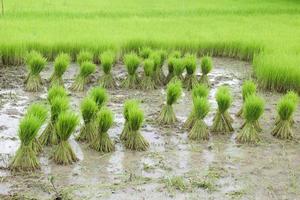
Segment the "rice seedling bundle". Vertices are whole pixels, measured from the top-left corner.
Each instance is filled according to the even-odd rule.
[[[67,93],[65,89],[64,88],[64,87],[56,85],[54,86],[52,86],[48,91],[47,99],[50,104],[51,104],[52,100],[56,97],[68,98],[67,97]]]
[[[291,100],[295,105],[295,110],[298,106],[299,102],[299,97],[297,93],[293,91],[289,91],[284,95],[283,99],[284,98]],[[280,117],[278,114],[275,121],[275,124],[279,123],[281,120],[280,121]],[[291,126],[292,125],[294,124],[294,120],[292,116],[290,119]]]
[[[259,133],[258,128],[259,124],[258,121],[264,111],[264,103],[263,99],[254,95],[251,95],[246,98],[243,108],[243,117],[244,115],[245,122],[241,130],[238,134],[236,140],[241,143],[256,143],[260,141]]]
[[[148,47],[144,47],[142,48],[141,48],[139,52],[139,56],[143,58],[144,59],[150,58],[148,57],[151,55],[152,51],[152,49]]]
[[[135,107],[131,107],[131,108],[128,113],[128,131],[129,131],[127,140],[124,141],[125,145],[126,148],[131,150],[144,151],[148,149],[149,148],[149,144],[145,139],[140,132],[140,129],[142,125],[144,119],[144,115],[142,111],[139,108]]]
[[[156,88],[153,78],[154,72],[154,61],[151,59],[146,59],[144,62],[144,67],[143,65],[144,70],[144,74],[143,78],[141,82],[141,86],[143,90],[152,90]]]
[[[164,82],[169,83],[171,79],[175,76],[174,71],[174,61],[175,63],[177,58],[172,56],[173,57],[169,57],[167,61],[168,73],[167,78],[166,76],[166,81]]]
[[[83,91],[84,89],[85,84],[88,82],[88,79],[91,74],[95,72],[96,68],[95,64],[92,63],[88,61],[84,61],[80,66],[80,71],[75,80],[70,88],[71,90],[76,91]]]
[[[200,78],[200,83],[204,84],[209,87],[210,87],[210,82],[208,76],[208,75],[211,71],[213,67],[212,61],[211,57],[207,56],[206,56],[202,58],[201,63],[201,70],[202,74]]]
[[[55,130],[58,136],[58,145],[55,146],[54,149],[53,153],[52,158],[57,164],[68,165],[78,161],[78,158],[77,158],[68,141],[68,140],[71,135],[75,130],[79,122],[79,119],[77,115],[69,111],[65,111],[67,112],[62,112],[59,116],[56,124],[55,125]]]
[[[109,136],[108,133],[108,131],[111,127],[113,123],[113,115],[111,111],[107,108],[105,107],[101,109],[102,110],[98,113],[97,120],[97,130],[95,139],[91,142],[90,147],[96,150],[97,151],[107,153],[113,151],[114,151],[115,147],[113,142]]]
[[[182,55],[180,51],[173,51],[169,54],[169,58],[173,58],[171,57],[176,58],[181,58]]]
[[[107,103],[108,99],[108,95],[106,89],[105,89],[101,87],[95,87],[90,90],[89,95],[94,101],[97,104],[98,110],[102,110],[100,109]]]
[[[180,81],[180,82],[184,80],[183,73],[185,69],[184,63],[183,59],[179,58],[177,58],[173,60],[174,76],[170,81],[171,82],[173,82]]]
[[[98,106],[94,100],[90,97],[85,97],[81,103],[80,108],[84,124],[83,122],[83,124],[80,130],[80,132],[76,140],[83,142],[92,142],[96,136],[97,128],[95,119],[96,119],[97,114],[98,110]]]
[[[69,66],[70,65],[70,61],[71,59],[69,55],[64,53],[60,53],[56,58],[54,62],[54,70],[50,78],[50,84],[51,86],[56,85],[64,86],[63,79],[62,77],[65,72]]]
[[[176,82],[169,83],[167,87],[167,100],[165,105],[164,105],[158,118],[158,122],[161,124],[165,125],[169,125],[173,124],[177,121],[176,116],[173,109],[172,105],[177,102],[182,93],[182,86],[180,81],[174,81]]]
[[[100,60],[102,68],[104,73],[102,77],[100,79],[100,85],[105,88],[109,88],[114,89],[118,86],[117,85],[115,81],[111,72],[111,70],[115,62],[116,56],[113,51],[104,51],[100,56]]]
[[[243,101],[244,103],[248,96],[250,96],[256,94],[256,85],[253,81],[249,80],[248,80],[244,82],[242,86],[242,95]],[[235,115],[239,117],[242,116],[243,110],[243,106],[242,106],[238,113]]]
[[[201,140],[208,140],[209,138],[209,130],[205,122],[204,121],[205,116],[208,114],[210,107],[207,98],[200,97],[196,97],[194,100],[194,108],[193,108],[195,115],[196,119],[194,124],[192,128],[188,134],[188,137],[189,139],[198,141]]]
[[[228,112],[228,110],[230,106],[232,103],[232,98],[231,93],[228,87],[226,86],[222,86],[220,87],[219,87],[217,92],[216,95],[216,100],[218,105],[218,109],[216,114],[214,118],[212,127],[211,132],[215,133],[219,133],[224,134],[231,132],[234,130],[232,126],[231,121],[232,120]]]
[[[154,64],[154,68],[153,79],[156,85],[163,85],[164,83],[164,75],[162,71],[163,62],[162,60],[162,56],[160,52],[159,51],[155,51],[151,53],[150,58],[151,59],[153,60]]]
[[[122,83],[123,87],[127,89],[135,89],[139,88],[139,85],[140,81],[136,72],[140,64],[140,58],[134,53],[129,53],[131,54],[126,54],[124,57],[124,62],[127,69],[127,72],[128,74],[124,81]]]
[[[125,120],[123,129],[120,135],[120,139],[123,141],[127,140],[129,137],[129,122],[128,124],[129,118],[129,111],[132,109],[138,109],[139,107],[138,101],[131,99],[132,100],[127,100],[124,104],[123,112],[123,116]]]
[[[44,69],[47,62],[47,60],[40,54],[36,52],[33,52],[29,54],[26,60],[27,61],[26,66],[27,64],[28,74],[25,81],[25,90],[28,91],[34,92],[39,91],[42,87],[42,82],[40,74],[40,72]]]
[[[187,73],[186,74],[186,78],[185,76],[184,83],[185,87],[187,90],[191,90],[194,86],[198,84],[198,81],[195,73],[196,71],[196,56],[194,55],[189,54],[185,56],[183,60],[184,65],[184,69],[185,67]]]
[[[79,65],[80,66],[85,62],[93,62],[93,55],[90,51],[84,50],[82,50],[78,53],[77,58],[77,62]]]

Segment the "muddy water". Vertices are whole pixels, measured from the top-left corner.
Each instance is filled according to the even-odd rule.
[[[77,164],[69,166],[58,166],[48,159],[51,154],[51,148],[45,148],[43,153],[39,156],[42,167],[41,171],[28,174],[12,174],[5,169],[20,144],[17,134],[19,120],[30,103],[38,101],[46,102],[46,88],[40,93],[28,93],[23,90],[23,82],[25,78],[26,70],[24,66],[1,68],[0,75],[1,90],[0,95],[0,178],[0,197],[10,199],[14,196],[42,199],[50,199],[55,197],[55,190],[48,180],[50,176],[54,176],[54,184],[57,189],[65,198],[76,199],[178,199],[296,199],[300,192],[300,149],[299,145],[300,113],[298,108],[295,117],[296,122],[294,128],[296,137],[294,141],[285,142],[273,138],[270,133],[276,115],[275,106],[280,96],[279,94],[260,92],[267,102],[265,112],[261,120],[263,131],[261,135],[262,141],[257,145],[240,145],[235,143],[235,137],[242,120],[234,117],[234,113],[238,111],[242,103],[241,92],[241,82],[251,76],[251,66],[247,63],[225,58],[214,58],[215,67],[209,77],[213,85],[210,94],[211,111],[205,120],[210,126],[217,106],[214,100],[214,95],[218,86],[225,84],[231,88],[234,98],[234,102],[229,112],[234,118],[234,127],[236,131],[232,135],[220,136],[211,136],[209,141],[200,143],[190,142],[187,138],[187,133],[181,128],[191,109],[191,96],[190,92],[185,91],[179,102],[174,106],[179,122],[173,127],[159,127],[155,121],[165,98],[164,88],[145,93],[137,90],[117,90],[109,91],[110,99],[108,105],[115,114],[115,125],[108,131],[116,144],[116,151],[108,154],[101,154],[90,149],[84,144],[78,144],[72,136],[70,142],[80,160]],[[118,139],[123,126],[122,105],[125,100],[131,98],[139,99],[146,116],[146,121],[141,131],[150,144],[150,149],[145,152],[137,152],[126,150]],[[63,78],[68,88],[71,84],[78,67],[73,63]],[[81,93],[70,93],[73,109],[78,112],[81,99],[85,96],[86,92]],[[180,178],[186,186],[182,191],[178,190],[167,181],[176,176]],[[126,74],[123,64],[118,64],[113,72],[118,79],[122,79]],[[52,67],[50,63],[42,74],[42,79],[47,80],[50,76]],[[99,69],[87,89],[97,84],[97,78],[101,75]]]

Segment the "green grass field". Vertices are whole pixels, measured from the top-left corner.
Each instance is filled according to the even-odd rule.
[[[17,64],[28,50],[37,49],[51,59],[59,52],[64,51],[69,52],[74,56],[81,49],[85,48],[93,50],[96,58],[103,49],[112,48],[122,51],[133,50],[145,45],[159,48],[178,49],[219,56],[228,56],[253,61],[255,74],[262,86],[266,88],[281,91],[289,89],[294,89],[300,92],[300,2],[296,0],[191,0],[187,1],[181,0],[112,0],[108,1],[100,0],[25,0],[21,1],[15,0],[4,0],[5,15],[0,18],[0,52],[4,64]]]

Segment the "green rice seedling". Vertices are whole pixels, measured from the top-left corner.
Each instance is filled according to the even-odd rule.
[[[102,110],[100,109],[107,103],[108,99],[108,95],[106,89],[105,89],[101,87],[95,87],[90,90],[89,95],[95,102],[97,104],[98,110]]]
[[[25,63],[29,63],[31,60],[33,58],[41,56],[42,55],[38,52],[34,50],[33,50],[29,52],[28,51],[25,57]]]
[[[298,94],[293,91],[289,91],[284,95],[283,99],[284,98],[291,100],[295,105],[295,110],[297,107],[299,102],[299,98]],[[278,114],[275,121],[276,126],[281,120],[279,115]],[[291,126],[292,125],[294,124],[294,120],[292,116],[290,119]]]
[[[139,108],[135,107],[131,107],[128,114],[128,127],[129,131],[127,140],[125,140],[125,146],[127,149],[140,151],[144,151],[148,149],[149,148],[149,144],[141,134],[140,131],[144,118],[144,114],[143,113]]]
[[[113,124],[113,115],[111,111],[108,108],[104,107],[106,108],[102,108],[97,117],[97,124],[98,130],[97,130],[95,139],[90,143],[90,147],[96,150],[97,151],[107,153],[115,150],[114,142],[111,139],[108,134],[108,130],[110,129]]]
[[[100,56],[100,60],[102,68],[104,73],[102,77],[100,79],[100,85],[105,88],[109,88],[114,89],[118,86],[117,85],[115,81],[111,72],[111,70],[115,62],[115,56],[114,52],[110,51],[104,51]]]
[[[127,140],[129,137],[129,122],[128,124],[129,118],[129,112],[131,109],[135,109],[139,108],[139,105],[137,101],[132,99],[130,100],[128,100],[124,103],[123,116],[125,120],[123,129],[120,135],[120,139],[123,141]]]
[[[276,137],[280,139],[293,139],[294,135],[294,134],[291,127],[293,114],[296,108],[296,106],[295,102],[291,99],[287,98],[284,96],[279,102],[277,106],[277,111],[279,118],[278,122],[276,122],[275,126],[272,131],[271,134]]]
[[[156,88],[153,78],[154,71],[154,63],[152,59],[146,59],[144,62],[144,67],[143,65],[144,70],[144,74],[143,79],[141,82],[141,86],[143,90],[152,90]]]
[[[90,52],[86,50],[81,50],[77,56],[77,62],[79,65],[80,66],[85,62],[91,62],[92,64],[93,60],[93,54]]]
[[[161,124],[168,125],[174,124],[177,120],[172,105],[177,102],[182,93],[182,86],[180,81],[176,81],[176,82],[169,83],[167,87],[167,99],[166,103],[163,107],[161,112],[158,118],[158,122]]]
[[[194,100],[194,107],[193,109],[195,114],[196,120],[192,128],[188,134],[188,138],[192,140],[197,140],[195,141],[204,140],[208,140],[209,138],[209,130],[205,122],[204,121],[205,116],[208,114],[210,107],[207,98],[200,97],[196,97]]]
[[[139,54],[139,56],[143,58],[144,59],[150,58],[148,57],[151,55],[152,51],[152,49],[148,47],[142,47],[144,48],[140,49]]]
[[[21,141],[21,144],[16,153],[12,161],[9,165],[10,170],[15,171],[33,171],[39,169],[40,167],[36,154],[36,153],[32,147],[32,143],[38,132],[41,126],[41,120],[32,115],[26,115],[21,121],[19,126],[18,135]]]
[[[131,54],[126,54],[124,57],[124,62],[127,69],[127,72],[128,74],[124,81],[122,83],[123,87],[127,89],[137,89],[139,86],[140,81],[136,72],[140,64],[140,58],[134,53],[129,53]]]
[[[194,86],[198,84],[198,82],[197,78],[195,74],[196,70],[196,56],[194,55],[189,54],[185,56],[183,60],[183,63],[187,73],[186,74],[184,81],[185,88],[188,90],[191,90]]]
[[[52,86],[48,91],[47,99],[50,104],[51,104],[52,100],[56,97],[68,98],[66,97],[68,97],[67,94],[66,90],[61,86],[55,85],[56,86]]]
[[[169,54],[169,58],[173,58],[171,57],[176,58],[181,58],[182,55],[180,51],[173,51]]]
[[[58,138],[57,134],[55,130],[55,126],[57,122],[58,116],[63,112],[64,112],[69,109],[69,101],[67,98],[58,96],[52,99],[50,104],[51,116],[47,126],[39,137],[40,144],[43,145],[54,145],[58,143]]]
[[[76,138],[77,141],[86,142],[92,142],[96,136],[97,129],[95,121],[97,114],[98,111],[98,107],[95,101],[90,97],[85,97],[81,103],[80,108],[83,120],[84,123],[80,129],[80,133],[79,134]]]
[[[194,103],[194,99],[196,99],[198,97],[208,98],[209,90],[207,86],[202,84],[197,84],[192,90],[192,99]],[[197,118],[196,117],[194,109],[193,108],[190,114],[184,124],[184,128],[188,129],[190,130],[193,126]]]
[[[79,122],[79,119],[77,115],[69,111],[70,112],[62,112],[59,116],[57,122],[55,126],[55,130],[58,136],[58,146],[57,144],[54,148],[52,159],[56,162],[55,163],[63,165],[68,165],[78,161],[78,158],[77,158],[68,141],[68,140],[71,135],[75,130]]]
[[[258,121],[261,115],[263,114],[264,110],[264,103],[263,99],[254,95],[250,95],[252,96],[248,96],[244,104],[243,117],[244,115],[245,120],[245,124],[242,129],[238,134],[236,140],[241,143],[256,143],[260,141],[260,139],[257,127],[258,125]]]
[[[211,132],[215,133],[219,133],[224,134],[231,132],[234,130],[231,123],[231,118],[228,112],[228,110],[230,106],[232,103],[232,98],[231,93],[228,87],[226,86],[223,86],[219,87],[217,92],[216,95],[216,100],[218,105],[218,109],[216,114],[214,118],[212,127]]]
[[[207,56],[206,56],[202,58],[201,63],[201,70],[202,74],[200,79],[200,83],[207,85],[209,88],[210,86],[210,82],[208,76],[208,75],[211,71],[213,67],[212,61],[211,57]]]
[[[83,62],[80,66],[80,71],[75,80],[70,88],[71,90],[76,91],[83,91],[84,89],[85,84],[88,82],[88,79],[91,74],[95,72],[96,68],[95,64],[94,64],[90,62],[86,61],[87,62]]]
[[[249,80],[248,80],[244,82],[242,86],[242,95],[243,101],[244,103],[248,96],[250,96],[256,94],[256,89],[257,89],[256,85],[253,81]],[[242,116],[243,110],[243,106],[242,106],[238,113],[235,115],[238,117]]]
[[[174,77],[169,81],[172,82],[180,81],[180,82],[184,80],[183,73],[185,68],[184,64],[183,59],[179,59],[181,58],[177,59],[174,59],[173,63],[174,73]]]
[[[167,78],[166,76],[166,81],[164,82],[169,83],[171,79],[175,76],[174,69],[174,61],[175,63],[177,58],[175,57],[169,57],[167,61],[168,73]]]
[[[65,72],[69,66],[70,64],[70,60],[71,60],[69,55],[64,53],[60,53],[56,58],[54,62],[54,70],[50,78],[50,84],[51,86],[56,85],[64,86],[63,79],[62,77]]]
[[[163,77],[161,73],[162,69],[162,60],[161,55],[159,51],[155,51],[151,53],[149,58],[154,61],[154,67],[153,71],[154,71],[153,75],[153,79],[156,85],[163,85],[163,81],[164,75]]]
[[[39,91],[42,87],[42,82],[40,74],[40,72],[44,69],[47,62],[47,60],[40,54],[36,52],[35,53],[29,54],[28,58],[26,59],[27,61],[26,65],[27,63],[28,74],[25,81],[25,90],[28,91],[34,92]]]

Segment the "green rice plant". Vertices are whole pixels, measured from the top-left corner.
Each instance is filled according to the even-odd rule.
[[[176,58],[181,58],[182,56],[181,52],[179,51],[173,51],[169,54],[169,58],[173,58],[171,57]]]
[[[92,142],[96,136],[97,130],[96,122],[96,118],[98,110],[98,107],[95,101],[90,97],[85,97],[81,103],[80,108],[83,120],[84,123],[80,129],[79,135],[76,138],[77,141],[86,142]]]
[[[123,129],[120,135],[120,139],[123,141],[126,141],[129,137],[129,122],[128,124],[129,118],[129,111],[132,109],[137,109],[139,108],[139,104],[137,100],[132,99],[130,100],[125,101],[123,111],[123,116],[125,120]]]
[[[78,53],[77,58],[77,62],[79,65],[80,67],[84,62],[88,62],[92,63],[93,61],[93,55],[90,51],[84,50],[82,50]]]
[[[96,87],[92,88],[89,92],[89,96],[94,100],[98,107],[98,110],[102,110],[101,109],[107,102],[109,97],[108,96],[106,89],[105,89],[102,87]]]
[[[141,86],[143,90],[152,90],[156,88],[156,86],[153,79],[154,69],[154,61],[151,59],[146,59],[144,62],[144,67],[143,65],[144,70],[144,74],[143,78],[141,82]]]
[[[75,130],[79,122],[79,119],[77,115],[69,111],[65,112],[62,112],[59,116],[57,122],[55,126],[55,130],[58,136],[58,145],[55,146],[54,149],[52,157],[55,163],[63,165],[68,165],[78,161],[78,158],[77,158],[68,141],[68,140],[71,135]]]
[[[210,86],[211,85],[209,80],[208,75],[211,71],[213,67],[212,61],[211,57],[207,56],[206,56],[202,58],[201,63],[201,70],[202,74],[200,78],[200,83],[207,85],[209,88]]]
[[[27,91],[34,92],[39,91],[42,87],[42,82],[40,74],[40,72],[44,69],[47,62],[46,58],[45,58],[40,54],[36,52],[30,53],[26,60],[27,61],[26,66],[27,64],[28,74],[25,81],[25,90]]]
[[[83,62],[80,66],[80,71],[78,75],[76,76],[75,80],[70,88],[71,90],[76,91],[83,91],[84,89],[85,84],[88,82],[88,79],[91,74],[95,72],[96,69],[96,65],[90,62],[86,61],[87,62]]]
[[[69,101],[66,97],[62,97],[58,96],[52,99],[50,104],[51,116],[47,126],[39,137],[40,144],[43,146],[46,145],[54,145],[58,143],[58,138],[57,134],[55,130],[55,126],[57,122],[58,116],[63,112],[64,112],[69,109]]]
[[[144,118],[144,116],[143,111],[136,107],[132,107],[129,109],[128,116],[128,131],[129,131],[127,140],[124,141],[125,145],[126,148],[131,150],[144,151],[148,149],[149,148],[149,144],[141,134],[140,131]]]
[[[122,83],[123,87],[127,89],[135,89],[139,88],[140,81],[136,72],[140,64],[140,58],[134,53],[129,53],[124,56],[124,63],[127,69],[127,72],[128,74],[124,81]]]
[[[186,74],[184,81],[185,88],[188,90],[191,90],[194,86],[198,84],[198,81],[195,73],[196,71],[196,56],[194,55],[188,54],[183,58],[183,62],[184,68],[185,68],[187,73]]]
[[[139,56],[143,58],[144,59],[150,58],[149,57],[151,54],[153,50],[151,48],[147,47],[142,47],[144,48],[141,48],[139,52]]]
[[[210,109],[209,103],[207,99],[207,98],[200,97],[196,97],[194,100],[194,106],[193,110],[195,114],[196,120],[192,128],[188,134],[188,138],[192,140],[197,140],[195,141],[204,140],[208,140],[209,138],[209,130],[205,122],[204,123],[204,119],[208,113]]]
[[[169,83],[171,79],[175,76],[174,69],[174,61],[175,63],[177,58],[172,56],[173,57],[169,57],[167,61],[168,73],[167,78],[166,76],[166,81],[164,82]]]
[[[184,60],[180,58],[178,58],[173,60],[174,76],[174,77],[169,81],[172,82],[180,81],[180,82],[184,80],[183,73],[185,69],[184,62]]]
[[[102,77],[100,79],[100,85],[105,88],[109,88],[114,89],[118,86],[117,85],[115,81],[111,72],[111,70],[115,62],[116,56],[114,52],[110,51],[104,51],[100,56],[100,60],[102,68],[104,73]]]
[[[62,77],[65,72],[69,66],[70,65],[70,61],[71,59],[69,55],[65,53],[61,53],[55,58],[54,65],[54,70],[50,78],[50,84],[51,86],[56,85],[64,86],[63,79]]]
[[[38,132],[41,126],[41,121],[33,115],[29,114],[31,115],[26,115],[21,121],[19,125],[18,135],[21,141],[21,144],[11,162],[9,165],[10,170],[15,171],[33,171],[39,169],[40,167],[36,154],[32,147],[32,143]]]
[[[102,110],[98,113],[97,120],[97,129],[96,136],[92,142],[91,140],[90,147],[96,150],[97,151],[107,153],[115,150],[114,142],[111,139],[108,134],[108,130],[110,129],[113,124],[113,115],[111,111],[107,108],[105,107],[101,109]]]
[[[294,135],[293,131],[291,127],[292,123],[291,123],[293,116],[293,112],[294,114],[297,105],[295,104],[294,99],[290,99],[285,96],[279,101],[279,102],[277,106],[277,111],[279,119],[275,124],[275,126],[272,131],[271,134],[276,137],[280,139],[284,139],[288,140],[289,139],[293,139]]]
[[[162,59],[161,53],[159,51],[155,51],[151,53],[150,58],[151,59],[152,59],[154,63],[154,67],[153,71],[154,71],[153,75],[153,79],[156,85],[163,85],[164,83],[164,75],[162,69],[163,64]]]
[[[244,124],[241,131],[237,134],[236,140],[241,143],[258,143],[260,140],[258,129],[259,124],[258,121],[264,111],[264,103],[263,99],[254,95],[251,95],[246,98],[244,105],[243,111],[243,115],[245,119],[245,123]]]
[[[243,101],[244,103],[248,96],[250,96],[256,94],[256,90],[257,90],[256,84],[252,81],[250,80],[248,80],[244,82],[242,86],[242,95]],[[243,110],[243,106],[242,106],[238,113],[235,115],[238,117],[242,116]]]
[[[192,90],[192,97],[193,103],[196,98],[199,97],[207,98],[209,93],[209,89],[206,85],[202,84],[197,84]],[[197,118],[196,117],[194,109],[193,108],[189,115],[183,126],[187,129],[190,130],[193,126]]]
[[[158,118],[158,122],[161,124],[165,125],[169,125],[173,124],[177,121],[176,116],[173,109],[172,105],[177,102],[182,93],[182,86],[180,81],[176,81],[176,82],[169,83],[167,87],[167,100],[165,105],[164,105]]]
[[[228,110],[232,103],[232,96],[230,91],[228,87],[226,86],[222,86],[218,88],[216,95],[216,100],[218,105],[218,109],[216,114],[214,118],[212,127],[211,132],[215,133],[219,133],[224,134],[231,132],[234,130],[232,126],[231,120],[232,120],[228,112]]]
[[[299,97],[297,93],[293,91],[289,91],[282,97],[290,100],[295,104],[295,109],[296,109],[299,103]],[[278,114],[275,121],[276,126],[281,120],[279,115]],[[291,117],[290,120],[291,125],[293,125],[295,123],[293,117]]]

